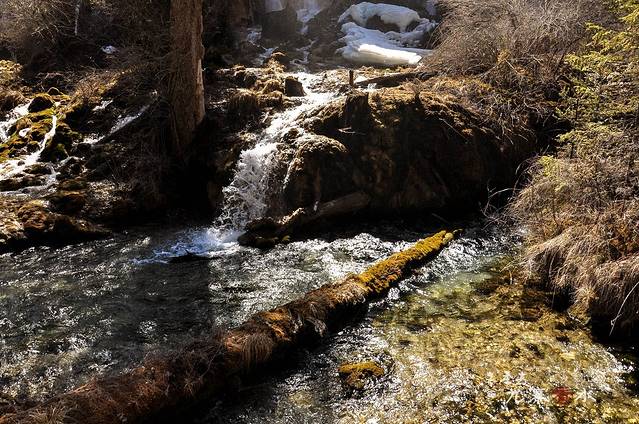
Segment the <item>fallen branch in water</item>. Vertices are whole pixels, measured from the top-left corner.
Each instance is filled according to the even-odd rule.
[[[263,366],[283,360],[289,352],[342,327],[364,313],[368,302],[384,295],[392,287],[435,256],[457,236],[458,232],[443,231],[417,243],[412,247],[377,263],[358,275],[350,275],[338,282],[327,284],[297,300],[272,310],[256,314],[238,328],[202,340],[171,356],[145,360],[138,368],[111,378],[98,379],[28,410],[0,417],[0,424],[51,423],[81,423],[85,424],[128,423],[170,421],[169,416],[181,407],[190,405],[197,400],[211,402],[211,398],[237,386],[242,377],[256,374]]]
[[[306,208],[299,208],[291,214],[282,218],[281,220],[275,220],[271,218],[266,218],[250,223],[245,233],[238,240],[242,245],[263,248],[270,248],[282,242],[297,230],[308,226],[322,220],[355,213],[364,209],[370,202],[370,196],[361,192],[357,192],[320,204],[315,208],[310,207]]]

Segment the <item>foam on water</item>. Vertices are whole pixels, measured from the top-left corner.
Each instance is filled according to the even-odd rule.
[[[248,223],[256,219],[263,217],[268,208],[267,200],[271,189],[271,172],[275,164],[279,141],[282,135],[294,127],[303,134],[303,129],[299,127],[296,121],[304,113],[329,101],[335,97],[334,93],[315,91],[313,86],[321,80],[321,76],[303,72],[290,74],[303,84],[306,93],[298,106],[277,114],[271,120],[269,126],[258,135],[254,146],[241,153],[231,183],[223,189],[224,200],[221,213],[210,228],[189,235],[189,241],[176,243],[169,251],[156,252],[157,257],[161,259],[167,257],[186,254],[213,255],[222,250],[232,249]]]

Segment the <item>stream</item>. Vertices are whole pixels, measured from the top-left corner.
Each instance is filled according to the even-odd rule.
[[[531,422],[625,422],[639,413],[639,402],[634,392],[636,373],[634,352],[594,343],[587,329],[515,288],[490,286],[491,277],[506,264],[513,238],[477,228],[469,231],[436,259],[371,307],[364,321],[330,337],[327,344],[310,351],[299,352],[292,365],[196,417],[195,422],[274,422],[462,422],[465,416],[475,417],[473,422],[514,419]],[[184,344],[203,332],[235,326],[254,313],[294,299],[307,291],[352,272],[359,272],[372,263],[404,248],[435,229],[427,225],[394,221],[362,225],[264,251],[237,246],[217,252],[210,260],[179,264],[145,260],[186,237],[194,228],[140,228],[112,239],[58,249],[42,247],[0,257],[0,386],[3,393],[18,398],[43,399],[78,385],[97,375],[114,373],[132,367],[147,354]],[[344,386],[336,373],[339,364],[374,360],[384,368],[385,375],[356,393]],[[565,389],[570,402],[556,402]]]
[[[536,423],[635,422],[639,414],[637,353],[631,349],[601,344],[593,340],[587,327],[550,308],[545,297],[518,284],[494,284],[512,259],[518,241],[509,231],[477,222],[463,222],[467,232],[434,260],[370,307],[364,319],[329,337],[326,344],[298,352],[285,369],[271,370],[266,379],[243,388],[239,393],[199,409],[190,420],[195,423],[449,423],[532,422]],[[319,74],[295,73],[308,95],[295,107],[274,116],[262,132],[254,135],[254,145],[241,153],[234,178],[226,188],[222,215],[212,223],[187,222],[180,226],[152,225],[135,228],[108,239],[60,248],[36,247],[17,253],[0,255],[0,394],[20,400],[42,401],[97,377],[131,369],[146,356],[182,346],[202,334],[237,326],[253,314],[295,299],[324,284],[358,272],[442,228],[429,220],[393,221],[353,224],[265,251],[240,246],[236,240],[248,222],[264,215],[269,176],[280,135],[289,130],[300,115],[338,96],[334,92],[322,91]],[[372,360],[384,370],[383,376],[369,380],[360,391],[346,386],[337,373],[339,365]],[[39,153],[5,163],[0,170],[1,180],[36,162]],[[170,260],[185,254],[198,254],[201,260],[179,263]],[[120,119],[112,131],[140,117],[141,113]],[[305,2],[309,14],[317,13],[317,2]],[[97,144],[103,139],[97,135],[84,141]],[[25,112],[21,107],[9,119],[16,119]]]

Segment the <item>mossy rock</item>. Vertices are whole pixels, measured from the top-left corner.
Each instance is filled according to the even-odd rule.
[[[49,131],[52,124],[52,118],[55,112],[54,108],[50,108],[42,111],[37,112],[28,114],[16,121],[9,129],[8,133],[14,133],[26,128],[32,127],[36,123],[41,123],[49,125]]]
[[[343,364],[338,369],[338,373],[344,384],[348,387],[355,390],[363,390],[368,382],[368,381],[382,377],[385,373],[384,369],[376,363],[371,361],[351,364]]]
[[[49,197],[49,201],[56,211],[64,214],[71,215],[76,214],[82,210],[86,204],[87,201],[85,192],[79,191],[59,191]]]
[[[0,145],[0,162],[10,159],[19,157],[27,154],[36,152],[40,147],[41,143],[45,136],[51,129],[53,124],[50,115],[47,119],[42,116],[34,118],[40,120],[35,122],[28,118],[22,120],[16,124],[15,129],[12,134],[6,142]],[[28,129],[27,133],[21,136],[20,131]]]
[[[79,142],[82,138],[80,134],[74,131],[65,122],[60,122],[57,126],[55,134],[47,143],[40,157],[40,161],[55,162],[65,159],[68,157],[74,145]]]
[[[40,93],[35,96],[31,102],[28,109],[30,113],[34,113],[43,111],[54,107],[55,102],[51,95],[44,93]]]
[[[75,125],[79,125],[89,114],[91,110],[91,104],[87,101],[77,100],[66,106],[63,111],[64,115],[64,119],[68,124]]]

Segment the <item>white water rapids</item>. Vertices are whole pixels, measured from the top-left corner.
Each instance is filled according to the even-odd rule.
[[[14,158],[0,163],[0,180],[9,179],[20,175],[28,168],[37,163],[48,142],[56,135],[58,116],[52,115],[52,121],[51,128],[45,135],[39,144],[39,148],[35,151],[27,155]],[[17,121],[28,114],[29,103],[17,107],[9,113],[4,121],[0,122],[0,144],[5,142],[10,138],[9,130]],[[49,186],[55,179],[55,171],[48,175],[43,185],[29,187],[28,190],[33,190]],[[26,136],[31,128],[25,128],[19,132],[21,137]]]
[[[315,91],[314,86],[321,80],[322,76],[303,72],[289,74],[296,78],[303,84],[306,95],[298,106],[276,114],[271,120],[267,128],[255,136],[255,145],[241,153],[231,183],[223,189],[224,197],[221,214],[209,229],[193,234],[188,242],[179,242],[167,252],[157,252],[159,256],[171,257],[187,253],[205,255],[237,246],[238,237],[242,234],[247,224],[256,219],[263,217],[268,207],[267,201],[271,188],[271,184],[281,184],[271,179],[271,175],[276,159],[279,141],[282,135],[294,128],[303,133],[303,129],[298,126],[297,120],[302,114],[326,103],[335,97],[335,93]]]

